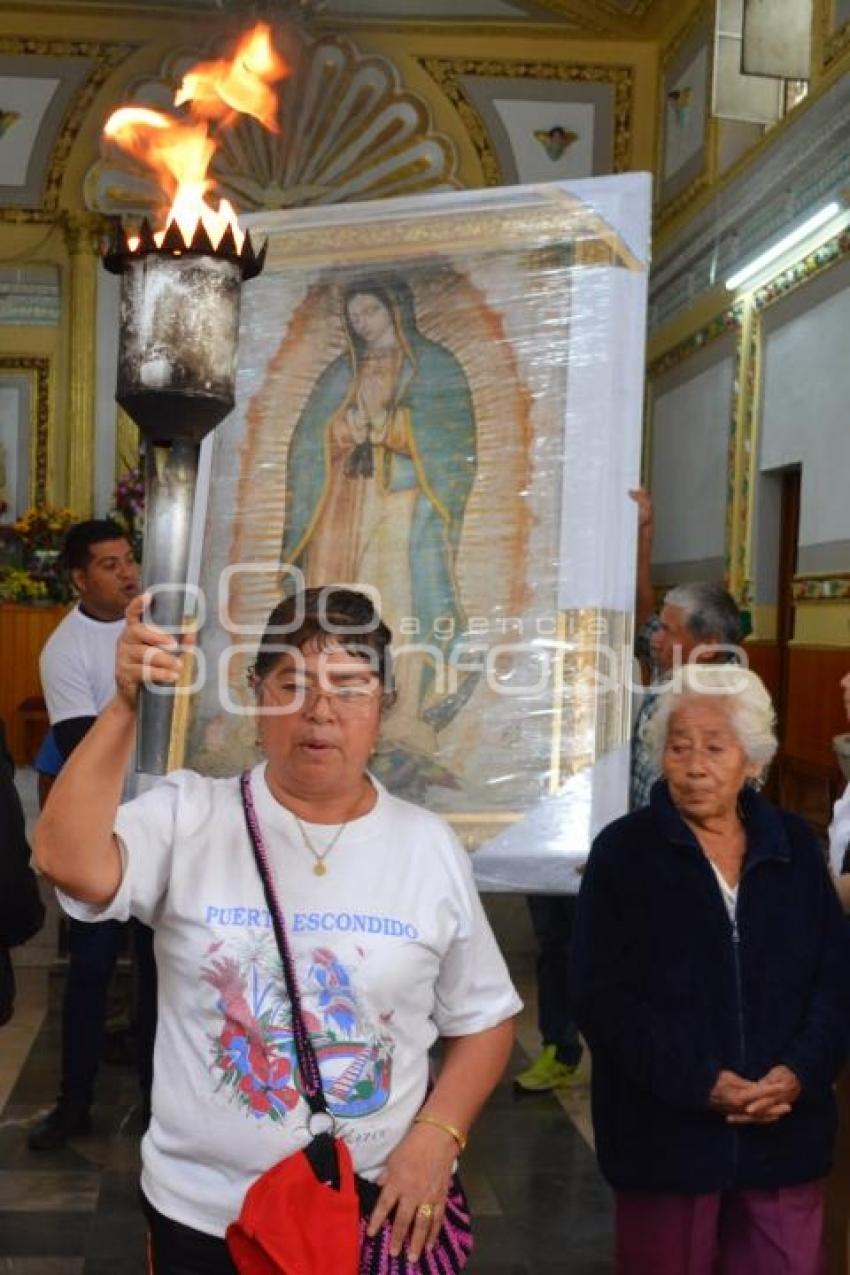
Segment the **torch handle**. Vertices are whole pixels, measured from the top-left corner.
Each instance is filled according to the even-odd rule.
[[[146,453],[146,496],[144,546],[142,569],[143,589],[154,592],[149,616],[154,624],[174,632],[175,640],[183,629],[188,611],[186,585],[193,511],[200,449],[196,442],[179,440],[170,444],[148,445]],[[176,691],[169,687],[142,687],[137,712],[136,770],[144,773],[161,775],[167,772]]]

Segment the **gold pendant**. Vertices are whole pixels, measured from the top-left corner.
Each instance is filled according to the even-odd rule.
[[[313,869],[314,875],[321,876],[326,874],[327,870],[323,862],[317,861]]]

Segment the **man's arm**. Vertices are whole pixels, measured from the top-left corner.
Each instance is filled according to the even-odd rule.
[[[39,662],[40,679],[51,725],[63,720],[85,716],[96,716],[98,710],[90,677],[85,666],[85,659],[75,638],[73,629],[65,630],[61,626],[48,641],[42,650]]]
[[[56,744],[64,760],[68,758],[97,720],[96,715],[69,718],[55,724],[52,728]]]
[[[127,628],[119,640],[116,653],[116,696],[103,710],[60,773],[36,829],[34,841],[35,858],[40,870],[67,894],[83,902],[104,906],[114,897],[121,883],[122,868],[121,855],[113,829],[135,733],[135,710],[139,687],[148,675],[153,682],[173,686],[180,678],[181,662],[172,636],[140,622],[146,597],[136,598],[127,609]]]
[[[98,711],[93,688],[78,646],[59,630],[43,649],[40,660],[40,677],[54,739],[62,758],[66,761],[96,720]]]
[[[34,839],[35,860],[41,872],[68,895],[87,903],[103,906],[113,898],[121,882],[121,855],[113,829],[135,733],[135,711],[117,695],[94,723],[58,776],[36,827]]]

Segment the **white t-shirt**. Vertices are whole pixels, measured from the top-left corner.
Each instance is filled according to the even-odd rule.
[[[63,620],[47,641],[40,656],[40,676],[51,726],[66,720],[99,715],[115,693],[115,662],[117,641],[125,626],[124,618],[109,622],[92,619],[75,607]]]
[[[264,1170],[307,1143],[307,1108],[294,1083],[295,1057],[279,958],[245,824],[236,778],[212,779],[182,770],[119,810],[116,827],[125,860],[122,885],[105,910],[62,898],[68,913],[84,921],[135,916],[154,927],[159,993],[152,1122],[142,1144],[144,1192],[157,1210],[184,1225],[219,1236],[237,1216],[248,1185]],[[297,968],[297,976],[328,1099],[360,1173],[375,1180],[424,1100],[428,1079],[428,1051],[438,1035],[461,1036],[493,1027],[522,1008],[475,890],[468,857],[443,820],[387,793],[378,783],[374,810],[349,824],[325,859],[326,875],[319,877],[292,814],[271,797],[261,763],[252,773],[253,796]],[[328,828],[307,824],[307,833],[318,849],[327,843]]]

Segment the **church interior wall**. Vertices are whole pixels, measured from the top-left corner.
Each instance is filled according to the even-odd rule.
[[[111,400],[108,383],[114,363],[113,300],[96,267],[96,224],[80,229],[91,241],[74,256],[69,250],[67,218],[87,217],[83,191],[85,179],[99,155],[99,134],[108,109],[142,79],[157,76],[164,60],[178,48],[205,50],[213,34],[209,25],[175,15],[76,10],[42,5],[36,23],[23,6],[13,6],[0,14],[0,41],[6,51],[46,50],[73,43],[73,53],[113,60],[68,144],[55,208],[40,211],[0,210],[0,263],[50,261],[61,272],[62,322],[52,330],[0,325],[0,353],[43,354],[50,359],[52,393],[47,498],[83,514],[104,512],[132,437]],[[552,110],[551,100],[569,97],[574,82],[577,100],[593,90],[621,84],[610,126],[617,128],[620,167],[650,169],[655,145],[656,47],[647,40],[577,39],[555,26],[527,24],[521,35],[505,26],[476,24],[448,31],[438,23],[395,25],[341,20],[316,31],[352,40],[364,56],[380,56],[394,67],[401,85],[424,102],[433,130],[448,137],[455,156],[454,185],[471,188],[504,180],[499,156],[464,92],[466,82],[504,85],[515,115],[518,110]],[[512,156],[512,170],[541,147],[529,128],[526,154]],[[622,96],[622,77],[629,79],[627,97]],[[524,144],[514,131],[511,140],[515,148]]]
[[[822,201],[844,197],[836,166],[846,151],[840,122],[850,66],[850,23],[840,38],[827,36],[833,7],[817,0],[810,95],[773,129],[755,131],[708,121],[706,180],[672,214],[656,211],[655,277],[650,316],[646,473],[659,512],[670,507],[678,470],[667,473],[656,464],[658,426],[682,391],[669,392],[669,386],[698,385],[708,363],[726,366],[730,397],[715,392],[709,430],[714,431],[726,491],[723,559],[727,583],[750,619],[749,660],[777,697],[784,694],[782,747],[777,765],[778,795],[823,831],[842,781],[832,748],[832,737],[846,728],[835,686],[846,669],[850,644],[850,519],[846,498],[850,440],[846,427],[847,387],[843,351],[850,283],[848,235],[840,230],[819,250],[802,249],[777,263],[775,276],[760,279],[755,291],[728,292],[724,284],[732,269],[800,222],[813,189]],[[791,585],[791,640],[780,642],[777,626],[784,599],[778,595],[783,476],[789,467],[800,467],[801,484],[796,574]],[[669,551],[656,551],[660,584],[694,577],[687,560],[672,572],[663,566]],[[761,242],[739,246],[756,222],[763,227]],[[700,10],[697,4],[682,14],[683,27]],[[824,130],[834,125],[838,131],[828,146]],[[659,56],[663,75],[667,50]]]
[[[847,327],[850,322],[850,263],[846,262],[811,283],[808,288],[781,301],[765,315],[763,391],[760,470],[765,471],[794,464],[802,465],[802,482],[798,566],[800,573],[842,571],[850,561],[850,532],[846,501],[846,476],[850,470],[850,432],[847,428],[847,404],[850,399],[850,373],[845,356]]]
[[[758,166],[788,129],[794,127],[831,88],[845,78],[850,67],[850,22],[843,22],[834,0],[813,0],[813,15],[811,64],[807,95],[776,124],[768,126],[739,121],[707,117],[705,123],[706,157],[701,180],[693,184],[687,197],[666,208],[659,206],[656,227],[656,250],[662,255],[666,246],[676,241],[701,210],[714,203],[725,188]],[[664,110],[664,70],[687,34],[699,21],[713,26],[716,0],[683,0],[665,14],[664,24],[659,29],[659,75],[658,110],[660,118]],[[654,167],[660,168],[660,155]]]
[[[653,548],[653,579],[660,587],[697,579],[722,579],[725,573],[727,435],[722,425],[729,419],[734,371],[734,350],[732,340],[727,338],[656,381],[653,387],[650,488],[654,494],[656,529]]]

